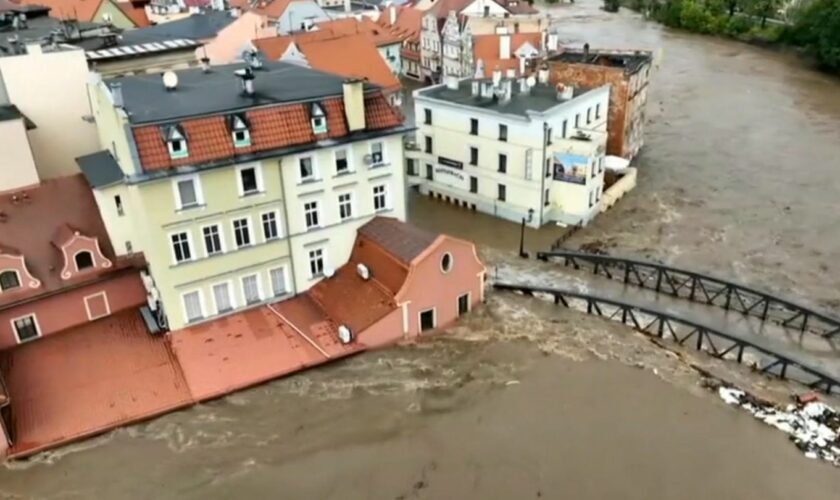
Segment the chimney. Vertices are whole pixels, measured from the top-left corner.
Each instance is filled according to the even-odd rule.
[[[510,101],[512,97],[512,93],[513,81],[512,79],[508,79],[503,82],[503,92],[502,103],[506,103]]]
[[[344,0],[344,11],[348,13],[351,12],[352,9],[351,4],[351,0]]]
[[[555,33],[549,33],[547,37],[547,51],[553,52],[558,50],[558,35]]]
[[[519,66],[519,76],[525,76],[526,69],[527,59],[523,57],[518,58]]]
[[[511,38],[509,34],[505,33],[500,35],[499,38],[500,48],[499,46],[500,59],[505,60],[510,59],[511,55]]]
[[[26,53],[30,55],[35,55],[42,54],[43,52],[40,43],[28,43],[25,45],[26,49]]]
[[[389,11],[389,21],[391,25],[395,25],[396,23],[397,15],[397,11],[396,6],[392,5],[388,7]]]
[[[240,77],[243,91],[247,96],[253,96],[255,92],[254,83],[255,76],[253,71],[250,66],[245,67],[245,68],[235,71],[235,74]]]
[[[530,92],[530,87],[529,87],[527,78],[523,77],[520,77],[518,81],[519,85],[519,93],[523,95],[528,95]]]
[[[209,58],[205,56],[200,59],[200,63],[202,70],[204,73],[208,73],[210,70],[210,60]]]
[[[538,72],[538,79],[539,83],[543,84],[547,84],[549,80],[549,71],[547,66],[543,65],[544,66],[541,66]]]
[[[349,131],[352,132],[362,130],[366,128],[363,81],[358,79],[351,79],[343,81],[343,102]]]
[[[120,82],[114,82],[109,86],[114,107],[120,108],[124,108],[124,102],[121,84]]]

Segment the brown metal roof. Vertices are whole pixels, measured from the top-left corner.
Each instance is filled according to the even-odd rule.
[[[376,217],[359,229],[359,234],[373,241],[406,266],[410,265],[412,261],[416,257],[432,244],[439,235],[421,229],[393,218],[385,217]]]

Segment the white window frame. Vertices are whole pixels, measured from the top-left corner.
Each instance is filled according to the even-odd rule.
[[[312,200],[308,201],[304,201],[303,206],[304,225],[305,231],[314,230],[322,227],[321,220],[321,212],[318,200]],[[317,219],[316,224],[310,226],[307,221],[307,210],[306,205],[311,203],[315,203],[315,208],[314,212],[316,216],[315,218]]]
[[[23,283],[20,272],[16,269],[10,268],[5,269],[0,269],[0,274],[3,274],[7,272],[12,272],[16,277],[18,285],[14,287],[4,290],[0,287],[0,294],[6,292],[10,292],[24,288],[23,287]]]
[[[207,309],[204,297],[203,290],[199,289],[194,289],[181,294],[181,305],[183,313],[184,322],[187,324],[192,324],[207,318]],[[190,320],[187,308],[187,304],[185,300],[186,296],[193,293],[197,293],[201,317],[194,320]]]
[[[417,329],[418,334],[422,334],[424,331],[422,325],[422,317],[423,313],[431,311],[433,319],[433,325],[431,329],[425,331],[429,331],[434,330],[438,328],[436,307],[430,308],[418,311],[417,315],[418,323],[418,331]]]
[[[185,158],[189,156],[189,148],[186,139],[182,137],[171,140],[167,140],[167,148],[169,153],[170,159],[176,160]],[[178,142],[181,146],[181,149],[179,151],[175,151],[174,144]]]
[[[252,146],[252,142],[249,130],[246,127],[241,129],[231,131],[231,138],[235,148],[244,148]],[[243,134],[243,140],[237,140],[237,134]]]
[[[265,300],[265,293],[264,295],[262,284],[259,273],[255,272],[241,276],[239,280],[242,290],[242,297],[244,301],[244,305],[249,306],[260,303]],[[256,278],[257,297],[259,299],[255,302],[249,303],[244,280],[248,278]]]
[[[173,231],[168,233],[167,240],[170,249],[173,265],[178,265],[194,261],[197,259],[191,230],[183,230],[181,231]],[[190,251],[190,258],[182,261],[178,261],[176,256],[175,249],[172,239],[172,236],[184,233],[187,235],[187,241]]]
[[[385,211],[389,209],[389,191],[387,183],[383,183],[372,186],[372,195],[374,212],[380,212]],[[384,200],[384,206],[376,209],[376,202],[377,196],[381,195]],[[379,195],[377,195],[376,190],[378,188],[382,188],[383,192]]]
[[[200,227],[200,231],[202,243],[203,252],[206,257],[224,254],[227,250],[224,233],[223,224],[220,222],[217,222],[205,225]],[[204,232],[205,228],[216,227],[218,231],[218,234],[220,242],[220,251],[212,254],[207,251],[206,238]]]
[[[240,165],[236,167],[238,193],[240,197],[252,196],[265,193],[265,187],[262,169],[262,165],[258,163],[254,164]],[[242,177],[242,172],[248,169],[254,169],[256,179],[257,187],[256,191],[246,193],[244,189],[244,185]]]
[[[229,313],[236,310],[238,306],[237,305],[234,289],[233,280],[224,280],[210,284],[210,289],[213,300],[214,310],[216,315]],[[220,311],[215,292],[215,287],[220,285],[227,285],[228,298],[231,306],[230,310]]]
[[[329,267],[327,263],[327,249],[324,245],[307,249],[307,261],[309,276],[310,279],[316,279],[324,276],[324,271]],[[320,274],[314,274],[312,271],[312,257],[311,253],[320,250],[321,252],[322,270]]]
[[[296,166],[298,174],[299,181],[301,184],[310,182],[314,182],[319,180],[319,172],[315,153],[310,155],[304,155],[297,157],[296,162]],[[310,177],[304,178],[301,171],[301,161],[306,158],[310,159],[311,164],[312,168],[312,176]]]
[[[351,150],[348,146],[348,148],[338,148],[334,150],[333,155],[334,164],[336,168],[336,175],[344,175],[352,173],[354,171],[351,159],[352,157]],[[339,172],[337,163],[338,159],[338,153],[342,150],[345,154],[345,158],[347,165],[346,170]]]
[[[11,318],[10,321],[10,325],[18,344],[29,342],[36,340],[42,337],[43,335],[40,325],[38,321],[37,316],[34,312],[17,317]],[[15,324],[18,321],[24,319],[32,317],[32,318],[35,329],[38,335],[29,339],[23,340],[19,337],[19,333]]]
[[[371,158],[371,166],[377,166],[385,164],[387,160],[385,141],[381,140],[377,140],[375,141],[371,141],[369,147]],[[381,157],[379,161],[376,161],[374,154],[374,144],[378,144],[382,147],[380,153]]]
[[[90,295],[84,296],[83,299],[85,307],[86,312],[89,320],[92,321],[105,317],[110,316],[111,312],[110,305],[107,293],[103,289],[103,291]],[[106,314],[100,315],[94,317],[91,313],[89,304],[89,300],[99,296],[103,296],[106,308]]]
[[[231,220],[231,226],[233,233],[233,243],[237,250],[246,248],[251,247],[255,245],[255,236],[253,232],[253,226],[252,221],[250,216],[246,216],[244,217],[238,217]],[[236,227],[235,223],[242,220],[247,220],[248,236],[249,241],[247,244],[241,245],[238,244],[236,238]]]
[[[345,192],[341,192],[337,194],[338,213],[339,217],[339,221],[343,222],[347,220],[352,220],[354,216],[355,212],[354,194],[353,191],[347,191]],[[349,206],[349,214],[347,217],[343,217],[341,211],[342,205],[341,196],[348,196],[349,198],[348,202]]]
[[[278,240],[284,237],[283,226],[280,215],[279,210],[268,210],[270,211],[261,212],[259,215],[260,226],[261,232],[262,237],[265,242]],[[267,238],[265,232],[265,221],[263,220],[263,216],[268,214],[274,214],[276,226],[277,235],[271,238]]]
[[[269,281],[268,282],[271,289],[271,297],[281,297],[290,293],[289,272],[288,266],[284,265],[274,267],[270,268],[267,271]],[[272,278],[272,272],[277,270],[282,270],[283,274],[284,288],[283,294],[278,294],[274,288],[274,282]]]
[[[172,186],[175,202],[176,210],[187,210],[201,207],[205,205],[203,191],[200,176],[196,174],[179,176],[172,179]],[[196,196],[196,205],[183,206],[178,187],[179,182],[187,181],[188,180],[192,180]]]

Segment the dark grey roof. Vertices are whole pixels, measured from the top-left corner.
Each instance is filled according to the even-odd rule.
[[[428,97],[466,106],[478,108],[499,113],[528,116],[528,111],[542,113],[562,103],[557,97],[557,93],[553,86],[542,84],[536,84],[525,94],[520,93],[518,81],[511,81],[512,90],[509,102],[503,102],[494,98],[489,98],[472,95],[472,80],[459,81],[458,89],[451,89],[444,85],[438,85],[419,91],[419,95]],[[589,91],[587,88],[575,88],[573,97],[577,97]],[[480,85],[490,81],[488,78],[479,80]]]
[[[11,104],[7,104],[5,105],[0,105],[0,122],[12,120],[17,119],[23,119],[27,130],[30,130],[36,128],[36,125],[23,114],[15,105]]]
[[[77,158],[76,161],[80,167],[90,185],[95,188],[107,186],[122,181],[125,176],[116,161],[108,150],[104,150]]]
[[[377,216],[359,228],[359,233],[363,235],[376,243],[406,265],[410,264],[412,260],[423,252],[434,242],[438,235],[421,229],[393,218]]]
[[[62,44],[68,44],[85,48],[99,48],[105,44],[103,36],[113,33],[113,28],[107,25],[90,22],[75,22],[64,21],[45,16],[28,18],[25,28],[14,29],[11,24],[0,24],[0,56],[7,55],[14,55],[25,51],[24,45],[29,42],[41,42],[42,46],[46,44],[45,50],[57,50],[49,46],[51,37],[55,42]],[[11,41],[11,37],[17,37],[18,42],[16,47]]]
[[[562,53],[551,56],[548,60],[572,63],[588,64],[618,68],[623,68],[627,74],[631,74],[637,71],[644,65],[652,62],[653,56],[651,52],[645,51],[607,51],[571,49],[565,49]]]
[[[118,77],[105,81],[109,84],[121,82],[124,106],[132,124],[172,121],[192,117],[237,111],[265,105],[313,100],[342,94],[343,77],[284,62],[264,62],[263,68],[254,70],[255,78],[254,82],[255,94],[247,97],[241,90],[241,79],[234,72],[245,67],[245,63],[214,66],[208,73],[198,68],[177,71],[178,81],[177,89],[168,92],[162,82],[161,76],[152,74]],[[365,89],[377,89],[376,85],[365,83]]]
[[[219,31],[232,23],[236,19],[227,11],[213,11],[207,13],[195,14],[185,18],[149,27],[127,31],[122,34],[121,45],[130,45],[176,39],[188,39],[203,40],[215,37]]]

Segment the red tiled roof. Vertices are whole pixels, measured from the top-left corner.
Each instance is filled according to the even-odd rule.
[[[514,54],[524,44],[528,43],[538,50],[540,49],[542,33],[537,32],[535,33],[518,33],[510,35],[511,41],[510,51],[512,56],[508,59],[500,59],[500,40],[503,35],[496,34],[478,35],[474,36],[474,52],[476,61],[481,60],[484,64],[485,76],[490,77],[494,69],[499,69],[504,72],[508,69],[514,69],[518,70],[519,66],[518,60]]]
[[[283,15],[289,6],[294,0],[272,0],[268,1],[262,0],[253,4],[256,6],[252,9],[261,15],[266,16],[272,19],[277,19],[283,16]]]
[[[390,12],[387,8],[381,13],[377,23],[381,26],[390,28],[392,34],[398,37],[402,40],[419,40],[422,27],[422,19],[425,12],[407,5],[399,7],[396,17],[396,23],[390,24]]]
[[[147,170],[157,170],[234,158],[238,155],[267,151],[314,142],[319,139],[312,131],[307,105],[299,103],[257,108],[246,111],[252,145],[244,148],[234,148],[225,116],[215,116],[185,120],[179,123],[185,132],[189,154],[186,158],[174,160],[170,158],[161,126],[149,125],[136,127],[133,131],[142,165]],[[382,92],[365,95],[366,129],[371,131],[392,128],[401,125],[402,119],[398,112],[390,106]],[[321,102],[327,115],[328,127],[327,138],[338,138],[346,136],[348,132],[344,111],[343,99],[339,97],[330,97]]]
[[[351,78],[361,78],[381,86],[387,92],[398,90],[401,86],[399,81],[374,45],[365,34],[356,34],[331,39],[296,42],[298,47],[304,55],[312,68],[331,73]]]
[[[58,19],[73,19],[88,22],[93,20],[100,7],[104,0],[20,0],[20,5],[38,5],[50,8],[49,16]]]
[[[138,28],[149,27],[151,23],[145,10],[144,5],[129,1],[120,1],[114,3],[134,24]]]
[[[435,241],[439,235],[400,221],[394,218],[377,216],[359,228],[358,234],[376,243],[405,266],[409,266],[415,258],[419,255]]]

